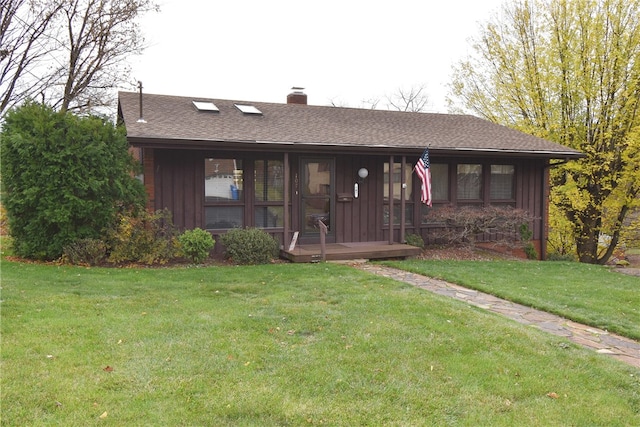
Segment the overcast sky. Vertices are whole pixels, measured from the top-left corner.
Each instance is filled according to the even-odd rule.
[[[470,50],[469,37],[478,35],[478,26],[496,12],[503,0],[395,0],[391,1],[329,0],[310,2],[299,0],[158,0],[162,12],[147,14],[141,21],[148,46],[142,55],[133,59],[133,79],[143,81],[144,91],[150,93],[264,102],[284,102],[292,86],[305,87],[309,104],[360,107],[365,100],[397,93],[399,88],[425,85],[430,102],[427,111],[432,112],[446,112],[445,98],[451,78],[451,66],[465,57]]]

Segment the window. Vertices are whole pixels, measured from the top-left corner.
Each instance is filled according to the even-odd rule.
[[[255,182],[255,198],[256,202],[281,202],[284,197],[284,172],[282,160],[257,160],[255,163],[255,172],[254,176]]]
[[[243,212],[244,208],[241,206],[236,207],[234,206],[206,206],[205,209],[206,229],[218,229],[239,228],[243,227]]]
[[[256,206],[255,209],[255,223],[256,227],[261,228],[279,228],[284,226],[284,208],[281,206]]]
[[[482,200],[482,164],[457,164],[457,200]]]
[[[394,210],[394,225],[399,225],[401,218],[400,203],[402,195],[402,163],[393,163],[393,188]],[[412,176],[413,170],[411,165],[407,164],[404,171],[405,195],[405,224],[413,224],[413,183]],[[390,176],[389,171],[390,167],[390,163],[384,162],[384,186],[383,190],[384,202],[383,215],[384,221],[384,225],[389,225],[389,206]]]
[[[431,177],[432,199],[436,202],[449,201],[449,164],[436,164],[432,163],[430,167]]]
[[[204,167],[205,171],[205,183],[204,187],[205,195],[205,229],[224,229],[244,226],[243,173],[242,159],[206,158]]]
[[[284,164],[282,160],[256,160],[254,169],[255,203],[254,213],[255,217],[255,226],[261,228],[269,228],[284,227],[284,210],[282,204],[284,197]]]
[[[449,164],[438,164],[432,163],[430,167],[431,177],[432,198],[433,202],[431,207],[421,203],[421,224],[427,224],[432,222],[429,217],[433,210],[449,202]]]
[[[249,115],[262,115],[262,112],[256,107],[252,105],[244,104],[233,104],[243,113]]]
[[[200,111],[215,112],[219,112],[219,110],[217,106],[213,103],[209,101],[192,101],[194,106]]]
[[[491,170],[490,183],[490,200],[512,200],[514,197],[513,191],[514,187],[514,165],[491,165],[490,170]]]

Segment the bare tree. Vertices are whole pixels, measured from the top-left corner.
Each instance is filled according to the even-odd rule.
[[[426,93],[426,85],[423,84],[418,86],[412,86],[407,89],[403,88],[399,88],[397,92],[391,95],[386,97],[388,109],[391,109],[406,112],[420,112],[424,111],[428,103],[429,99]]]
[[[129,70],[126,60],[128,56],[141,53],[144,42],[137,19],[143,13],[158,9],[153,0],[0,0],[2,7],[0,49],[0,59],[2,67],[0,86],[3,92],[1,110],[3,114],[8,108],[28,98],[37,98],[58,109],[82,111],[112,105],[112,89],[127,81]]]
[[[400,87],[393,94],[383,97],[386,101],[383,104],[380,97],[373,97],[362,100],[358,108],[375,110],[377,109],[396,110],[406,112],[423,112],[427,106],[429,99],[426,93],[426,84],[414,85],[407,89]],[[338,102],[334,99],[330,99],[330,105],[336,107],[346,107],[342,103]]]
[[[52,21],[61,7],[61,3],[42,4],[25,0],[0,0],[0,88],[1,92],[0,105],[0,112],[4,113],[9,108],[22,100],[40,93],[49,83],[47,77],[34,78],[35,70],[42,66],[47,57],[51,53],[51,49],[46,40]]]

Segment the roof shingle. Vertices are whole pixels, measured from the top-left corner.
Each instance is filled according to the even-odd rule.
[[[138,142],[156,140],[172,140],[178,142],[241,142],[292,145],[316,145],[326,147],[345,147],[369,149],[380,148],[410,149],[421,150],[427,147],[434,151],[482,151],[532,155],[551,158],[578,158],[582,153],[561,145],[468,115],[416,113],[323,106],[253,102],[147,94],[143,94],[143,109],[144,123],[139,122],[139,93],[119,92],[119,110],[125,124],[129,138]],[[220,112],[200,111],[193,105],[193,101],[212,101],[218,108]],[[236,103],[255,105],[263,114],[244,114],[235,107]]]

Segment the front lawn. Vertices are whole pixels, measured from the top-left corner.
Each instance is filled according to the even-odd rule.
[[[620,362],[498,316],[410,286],[344,266],[328,264],[305,265],[279,264],[267,266],[147,269],[102,269],[18,263],[2,260],[1,355],[2,426],[164,425],[267,426],[296,425],[429,425],[490,426],[640,425],[640,372]]]
[[[412,260],[398,262],[384,262],[384,264],[416,273],[441,279],[565,317],[575,321],[604,329],[640,341],[640,277],[629,276],[603,266],[569,262],[503,261]]]

